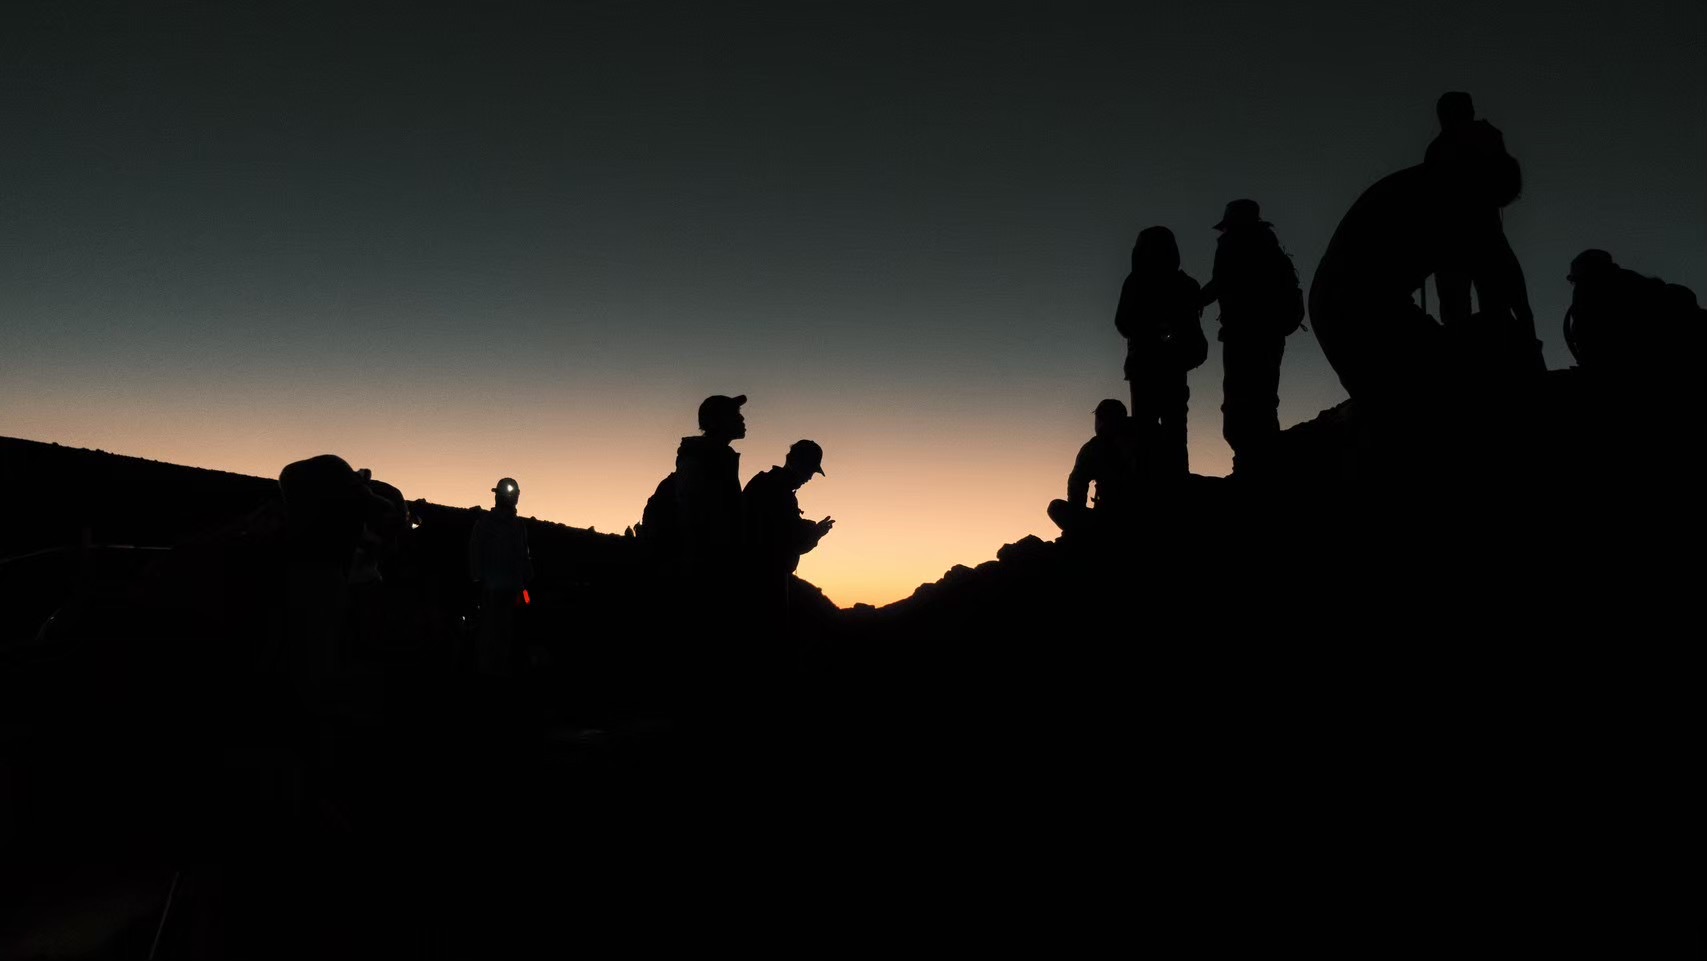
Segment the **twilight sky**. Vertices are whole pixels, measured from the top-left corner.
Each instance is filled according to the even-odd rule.
[[[1570,365],[1560,332],[1571,255],[1604,246],[1626,265],[1707,292],[1707,9],[1700,1],[1616,3],[820,3],[278,5],[261,13],[232,4],[4,4],[0,24],[0,433],[266,476],[298,457],[332,451],[416,496],[451,505],[486,503],[500,474],[521,481],[523,514],[614,532],[635,521],[707,393],[749,394],[741,479],[776,463],[801,436],[823,443],[827,475],[801,490],[806,513],[839,522],[800,570],[839,603],[886,602],[1029,533],[1053,537],[1044,504],[1059,496],[1098,399],[1127,396],[1113,312],[1134,235],[1153,223],[1174,228],[1189,272],[1206,281],[1224,202],[1257,198],[1307,280],[1346,206],[1375,179],[1421,160],[1440,91],[1467,89],[1525,167],[1525,195],[1505,213],[1552,367]],[[1281,385],[1283,427],[1344,399],[1309,332],[1290,337]],[[1218,348],[1192,378],[1192,468],[1225,474]]]

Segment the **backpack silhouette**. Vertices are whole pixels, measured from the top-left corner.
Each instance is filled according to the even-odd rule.
[[[677,474],[673,471],[662,479],[644,506],[641,523],[634,528],[636,536],[653,550],[662,553],[672,552],[682,543],[682,532],[677,503]]]
[[[1303,291],[1291,258],[1284,250],[1277,246],[1268,254],[1265,280],[1277,309],[1273,318],[1280,324],[1274,333],[1284,337],[1300,329],[1309,330],[1305,325],[1306,309]]]

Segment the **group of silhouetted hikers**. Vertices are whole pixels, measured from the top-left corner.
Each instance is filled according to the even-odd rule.
[[[697,662],[695,670],[723,691],[715,697],[727,705],[745,701],[751,708],[769,679],[790,670],[795,653],[790,646],[789,616],[793,578],[802,554],[812,551],[835,524],[831,517],[813,521],[803,516],[796,494],[814,475],[824,475],[822,447],[805,438],[790,446],[783,464],[757,474],[742,488],[738,455],[731,443],[746,436],[745,396],[712,395],[701,402],[696,416],[701,434],[682,437],[674,470],[657,485],[634,532],[644,548],[653,578],[670,586],[680,604],[661,615],[654,627],[680,641],[678,652]],[[737,644],[714,643],[713,638],[742,636]]]
[[[787,669],[791,588],[801,555],[814,549],[835,521],[805,519],[796,492],[815,475],[824,475],[822,447],[805,438],[790,447],[782,464],[756,474],[742,487],[738,454],[731,445],[746,435],[743,395],[706,397],[697,411],[700,434],[682,438],[674,471],[658,484],[633,531],[643,550],[648,581],[677,601],[653,626],[663,632],[709,636],[738,631],[751,640],[751,649],[718,644],[720,662],[740,665],[735,674],[746,676]],[[301,555],[325,561],[302,569],[316,572],[326,590],[313,591],[314,577],[293,573],[291,595],[305,611],[325,609],[325,616],[304,620],[321,626],[306,631],[329,664],[336,661],[334,634],[343,581],[357,585],[381,579],[380,562],[395,554],[397,538],[414,523],[400,492],[330,454],[287,465],[281,476],[286,520]],[[517,626],[532,602],[533,562],[525,522],[518,514],[520,483],[505,476],[492,489],[494,505],[476,516],[467,545],[467,574],[475,596],[470,643],[458,660],[476,673],[493,678],[512,678],[524,669],[530,648]],[[356,575],[338,566],[347,562]]]
[[[824,475],[822,447],[805,438],[790,447],[782,464],[756,474],[742,487],[738,454],[730,444],[745,436],[744,395],[706,397],[698,409],[699,435],[683,437],[674,469],[657,487],[632,531],[644,549],[649,579],[693,614],[658,627],[713,634],[745,627],[756,641],[755,656],[785,662],[791,587],[801,555],[814,549],[835,522],[803,518],[796,492],[815,475]],[[292,613],[316,659],[330,666],[338,662],[336,639],[346,590],[384,579],[380,567],[396,555],[398,537],[415,523],[400,491],[330,454],[287,465],[280,477],[284,514],[292,555],[300,560],[286,579]],[[459,660],[482,676],[513,677],[527,660],[526,641],[518,636],[518,613],[532,604],[533,561],[524,520],[518,514],[521,484],[507,476],[493,486],[494,506],[477,514],[467,545],[467,576],[473,585],[472,642]]]
[[[227,840],[299,829],[338,837],[372,792],[367,768],[389,763],[391,739],[402,737],[437,752],[475,744],[474,766],[485,753],[612,724],[673,731],[690,739],[775,710],[793,696],[803,665],[790,645],[792,586],[801,555],[816,548],[834,522],[803,517],[797,491],[824,470],[821,445],[805,438],[790,446],[782,462],[742,482],[733,442],[745,436],[744,396],[713,396],[698,407],[699,435],[683,438],[672,473],[648,502],[634,538],[608,542],[569,530],[529,539],[532,522],[518,515],[522,484],[512,476],[496,481],[489,508],[463,512],[405,499],[403,492],[331,453],[291,462],[278,474],[278,497],[220,527],[186,538],[137,575],[75,598],[41,630],[41,638],[81,651],[114,677],[89,710],[127,720],[127,738],[163,755],[161,762],[138,761],[144,786],[162,778],[172,784],[171,830]],[[544,544],[574,544],[588,556],[536,556]],[[764,733],[748,731],[740,744],[770,743]],[[597,625],[603,636],[576,636],[576,630]],[[613,570],[587,570],[609,558]]]
[[[1091,482],[1096,484],[1096,521],[1129,520],[1138,488],[1181,479],[1189,472],[1188,439],[1189,372],[1205,362],[1209,349],[1200,318],[1205,306],[1220,302],[1224,368],[1224,436],[1233,449],[1235,473],[1248,477],[1267,465],[1266,453],[1278,435],[1278,375],[1286,337],[1302,325],[1303,300],[1293,263],[1254,200],[1230,201],[1214,229],[1221,232],[1210,282],[1204,287],[1184,271],[1173,231],[1161,226],[1148,227],[1139,234],[1115,313],[1115,325],[1128,344],[1123,372],[1130,385],[1131,411],[1117,399],[1106,399],[1095,408],[1095,436],[1082,448],[1069,479],[1068,499],[1050,503],[1048,515],[1067,532],[1092,520],[1086,504]]]
[[[344,822],[326,784],[414,743],[420,725],[462,709],[421,752],[435,761],[459,722],[500,713],[530,665],[525,626],[537,586],[518,480],[504,476],[454,552],[410,549],[423,505],[334,454],[288,463],[278,477],[279,498],[222,530],[179,543],[161,562],[108,596],[84,596],[57,616],[51,630],[106,648],[88,659],[110,674],[90,697],[126,725],[124,748],[159,752],[137,763],[139,795],[169,796],[174,829],[290,845],[280,822],[321,831]],[[1254,199],[1226,203],[1208,284],[1185,273],[1175,235],[1162,225],[1141,230],[1115,311],[1130,398],[1102,400],[1069,476],[1067,496],[1047,508],[1065,534],[1132,531],[1152,502],[1188,477],[1188,374],[1208,358],[1202,310],[1218,303],[1224,374],[1223,429],[1240,487],[1257,488],[1284,474],[1278,383],[1286,340],[1306,318],[1352,400],[1388,431],[1452,417],[1463,401],[1513,393],[1545,372],[1522,268],[1504,234],[1500,211],[1519,195],[1522,174],[1497,129],[1476,117],[1468,94],[1447,93],[1438,102],[1440,129],[1420,164],[1385,177],[1364,191],[1337,226],[1305,297],[1290,256]],[[794,572],[835,523],[805,517],[797,492],[823,470],[824,449],[804,438],[743,486],[734,442],[746,437],[745,396],[711,395],[697,409],[698,434],[681,438],[673,470],[653,491],[633,532],[646,609],[612,647],[664,636],[681,684],[667,708],[705,729],[754,720],[745,730],[810,728],[785,713],[800,676]],[[1691,290],[1620,267],[1609,252],[1590,248],[1570,262],[1565,340],[1576,362],[1570,386],[1606,433],[1590,445],[1597,455],[1615,449],[1645,423],[1699,427],[1705,315]],[[375,652],[424,651],[440,644],[439,671],[419,671],[421,659],[374,657]],[[1432,277],[1438,294],[1438,321],[1415,296]],[[917,665],[898,657],[881,663],[888,683]],[[1518,436],[1531,426],[1517,415],[1494,426]],[[1447,449],[1396,445],[1417,461]],[[1135,587],[1116,604],[1148,601]],[[989,697],[1012,707],[1006,687]],[[150,790],[175,780],[178,794]],[[466,565],[442,562],[465,551]]]
[[[1440,132],[1426,149],[1423,163],[1392,174],[1367,189],[1344,216],[1320,260],[1308,297],[1308,314],[1324,353],[1353,400],[1395,427],[1478,395],[1496,395],[1545,372],[1523,272],[1502,228],[1501,211],[1520,195],[1522,174],[1497,128],[1476,116],[1469,94],[1449,91],[1436,102]],[[1209,347],[1200,322],[1203,307],[1218,302],[1224,373],[1223,435],[1233,452],[1233,478],[1259,480],[1276,468],[1280,368],[1287,336],[1303,326],[1307,308],[1295,268],[1256,201],[1243,198],[1226,204],[1210,282],[1202,287],[1184,270],[1173,231],[1156,225],[1139,233],[1114,316],[1127,345],[1124,373],[1130,385],[1130,410],[1113,398],[1095,407],[1095,436],[1082,447],[1068,479],[1068,498],[1050,503],[1047,514],[1067,533],[1085,529],[1113,530],[1132,521],[1143,492],[1184,478],[1189,472],[1187,439],[1188,373],[1206,360]],[[1663,412],[1692,411],[1700,401],[1698,365],[1707,323],[1692,291],[1618,267],[1604,250],[1588,250],[1574,259],[1568,279],[1574,286],[1564,337],[1598,404],[1615,408],[1645,381],[1657,388]],[[1428,314],[1426,283],[1434,278],[1440,319]]]

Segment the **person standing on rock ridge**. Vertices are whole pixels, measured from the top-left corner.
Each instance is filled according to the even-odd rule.
[[[683,437],[676,456],[675,495],[682,546],[689,567],[706,571],[725,568],[738,554],[741,535],[741,486],[739,478],[739,453],[732,448],[732,442],[746,437],[747,427],[741,409],[748,397],[713,395],[701,402],[696,416],[701,435]]]
[[[1173,232],[1164,226],[1152,226],[1141,231],[1132,251],[1131,271],[1123,284],[1116,312],[1116,327],[1128,343],[1124,373],[1130,385],[1133,419],[1146,475],[1158,479],[1182,479],[1189,471],[1187,420],[1189,397],[1188,373],[1204,362],[1208,346],[1201,327],[1200,285],[1180,268],[1180,254]]]
[[[714,395],[703,399],[696,414],[701,435],[682,437],[674,468],[649,501],[643,528],[661,556],[664,584],[676,603],[662,606],[658,635],[667,637],[684,689],[688,712],[713,717],[724,707],[717,679],[727,676],[722,644],[731,634],[743,630],[742,527],[742,490],[739,474],[739,454],[731,444],[747,435],[747,426],[741,410],[747,395]],[[661,525],[666,530],[663,537],[656,536]]]
[[[1218,340],[1222,341],[1224,374],[1223,435],[1233,451],[1233,473],[1243,477],[1264,466],[1279,436],[1278,407],[1279,374],[1287,336],[1301,326],[1305,309],[1293,261],[1280,245],[1271,223],[1262,219],[1257,201],[1242,199],[1227,203],[1222,220],[1212,228],[1220,232],[1212,277],[1201,293],[1204,306],[1220,301]]]

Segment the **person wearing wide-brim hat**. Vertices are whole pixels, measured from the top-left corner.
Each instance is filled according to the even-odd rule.
[[[1271,223],[1261,218],[1259,205],[1256,201],[1248,199],[1238,199],[1227,203],[1221,220],[1212,227],[1216,230],[1226,230],[1249,226],[1272,227]]]
[[[1219,339],[1222,343],[1224,376],[1223,435],[1233,451],[1234,476],[1249,476],[1265,462],[1278,438],[1278,384],[1286,337],[1303,323],[1303,298],[1294,266],[1254,199],[1237,199],[1226,204],[1223,217],[1213,228],[1220,231],[1212,278],[1203,290],[1203,304],[1221,303]]]

